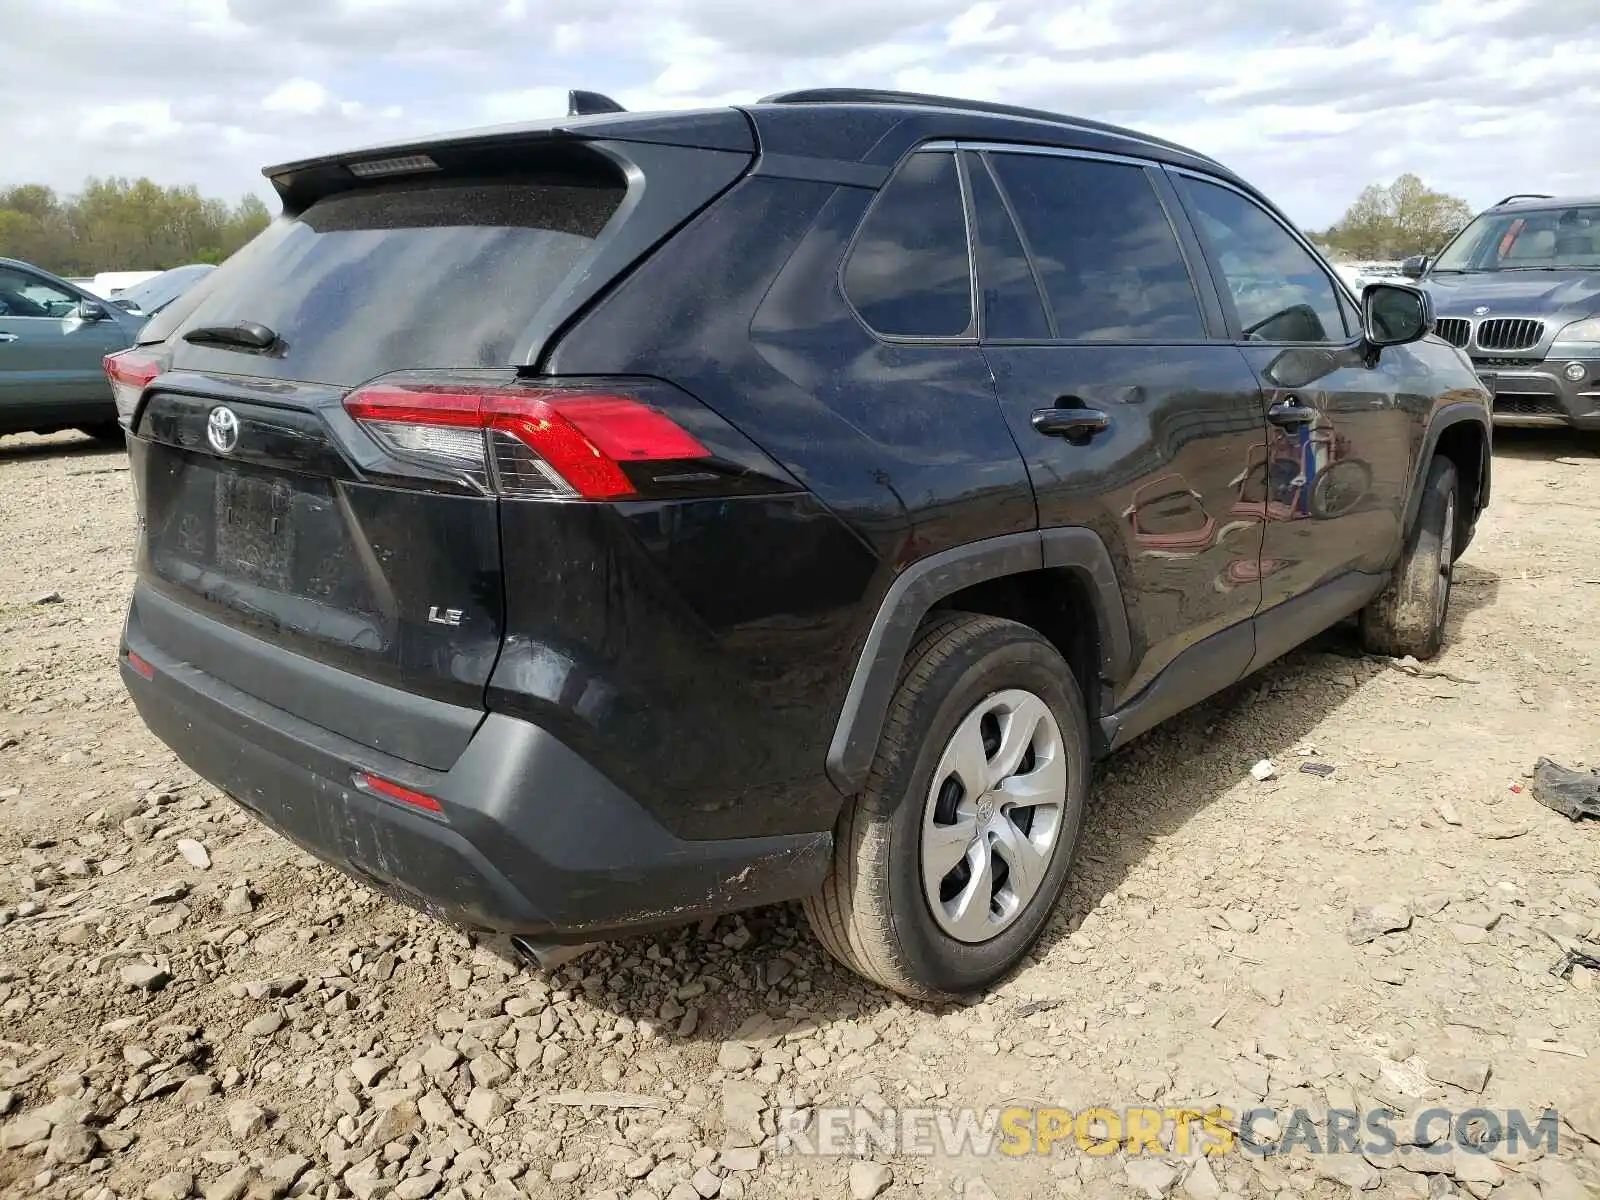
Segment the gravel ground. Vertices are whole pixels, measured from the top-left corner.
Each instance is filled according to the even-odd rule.
[[[1599,761],[1600,461],[1592,442],[1503,435],[1492,512],[1461,567],[1447,652],[1424,669],[1363,657],[1339,631],[1134,744],[1102,767],[1075,877],[1048,935],[1021,972],[980,1003],[943,1009],[906,1004],[832,966],[794,908],[769,909],[598,950],[547,976],[374,895],[272,836],[183,769],[139,723],[119,685],[112,656],[127,593],[133,522],[125,457],[67,435],[0,443],[0,1195],[167,1200],[314,1197],[578,1198],[1128,1196],[1442,1197],[1571,1200],[1600,1193],[1600,977],[1580,966],[1564,979],[1550,971],[1574,939],[1600,940],[1600,822],[1572,823],[1535,803],[1523,785],[1536,757]],[[1304,1109],[1326,1129],[1328,1109],[1560,1110],[1558,1149],[1386,1153],[1186,1156],[1164,1126],[1165,1155],[914,1156],[865,1147],[861,1159],[779,1154],[773,1120],[782,1107],[989,1107],[1013,1098],[1079,1109],[1147,1103]],[[1470,1140],[1480,1131],[1465,1117],[1433,1132]]]

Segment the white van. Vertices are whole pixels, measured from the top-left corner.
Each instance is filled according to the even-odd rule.
[[[89,290],[102,298],[110,299],[125,289],[155,277],[160,271],[114,271],[97,273],[89,284]]]

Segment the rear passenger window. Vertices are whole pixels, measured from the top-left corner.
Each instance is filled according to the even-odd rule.
[[[913,155],[883,190],[866,218],[845,269],[844,286],[848,298],[868,325],[882,335],[901,337],[953,337],[968,334],[972,325],[972,288],[965,216],[954,154],[944,152],[924,152]]]
[[[1003,340],[1045,340],[1052,336],[1042,297],[1015,226],[981,156],[969,153],[966,160],[972,196],[985,338]]]
[[[1015,211],[1037,267],[1060,339],[1096,342],[1202,340],[1206,334],[1199,303],[1173,228],[1143,167],[1101,161],[1009,152],[990,154],[990,162]]]

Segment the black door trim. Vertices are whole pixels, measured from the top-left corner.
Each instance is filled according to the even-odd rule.
[[[1245,674],[1252,673],[1293,649],[1304,641],[1362,608],[1381,592],[1387,581],[1387,575],[1352,571],[1340,575],[1258,614],[1255,619],[1255,652]]]
[[[1246,674],[1255,650],[1254,622],[1247,619],[1208,636],[1173,658],[1154,679],[1121,709],[1100,719],[1101,741],[1107,753],[1240,679]]]
[[[1363,607],[1386,586],[1388,575],[1348,571],[1253,618],[1214,633],[1177,656],[1134,699],[1100,720],[1102,741],[1109,752],[1252,673]]]

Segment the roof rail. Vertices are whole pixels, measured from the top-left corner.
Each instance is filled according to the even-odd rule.
[[[764,97],[757,103],[768,104],[874,104],[948,108],[968,112],[1025,118],[1078,127],[1136,139],[1182,153],[1194,159],[1215,164],[1213,159],[1189,148],[1160,138],[1107,123],[1047,110],[937,95],[881,89],[817,88],[777,93]]]
[[[1554,198],[1551,194],[1531,193],[1519,193],[1507,196],[1497,202],[1493,207],[1498,207],[1519,199],[1550,199]]]
[[[598,92],[574,89],[569,91],[568,112],[569,117],[625,112],[624,107],[610,97]]]

